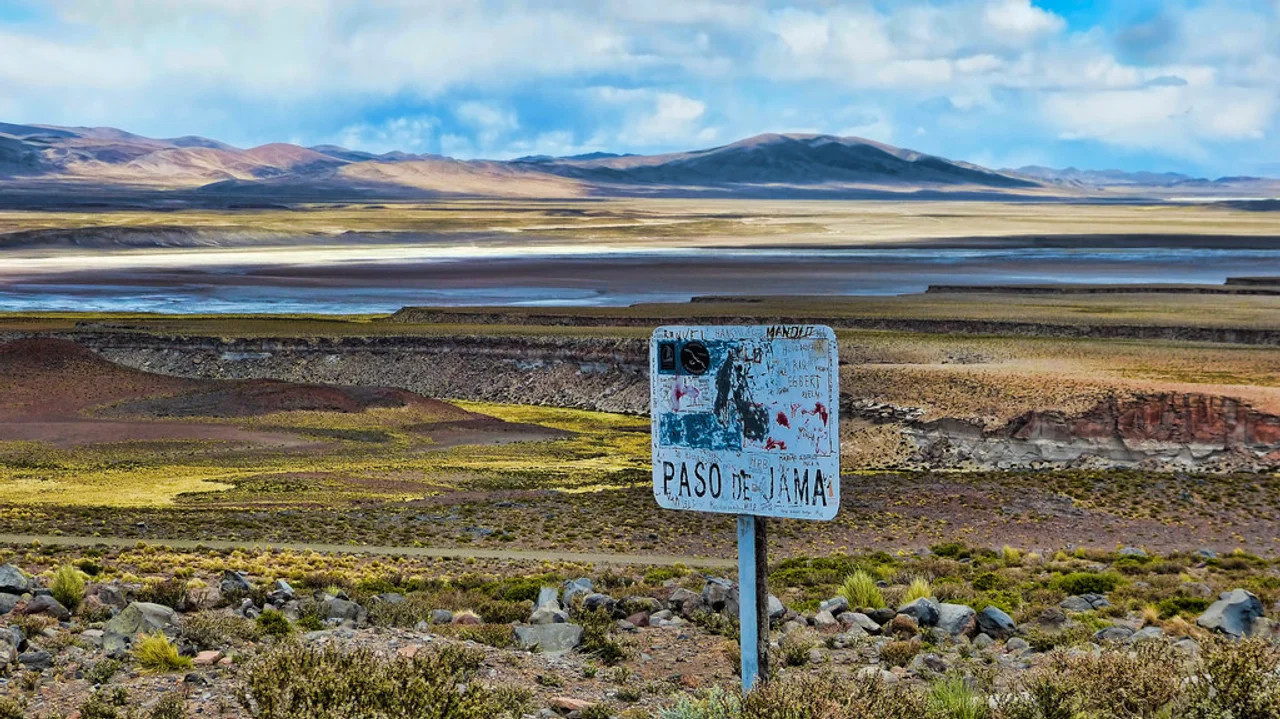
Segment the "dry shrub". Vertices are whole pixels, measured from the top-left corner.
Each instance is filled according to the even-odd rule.
[[[881,660],[891,666],[904,667],[921,651],[921,642],[914,638],[909,640],[890,641],[881,646],[879,654]]]
[[[901,685],[889,685],[878,679],[864,680],[839,679],[828,675],[779,678],[757,687],[742,700],[741,719],[845,719],[849,717],[863,717],[878,719],[917,719],[928,715],[928,708],[922,694]]]
[[[1001,713],[1004,719],[1067,719],[1080,715],[1124,718],[1155,717],[1180,696],[1185,666],[1169,646],[1155,642],[1142,644],[1130,650],[1106,651],[1098,655],[1057,651],[1048,655],[1048,661],[1023,681],[1023,692],[1016,695],[1003,705]]]

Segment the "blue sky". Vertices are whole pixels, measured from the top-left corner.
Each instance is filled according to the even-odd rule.
[[[205,135],[243,146],[275,141],[497,158],[596,151],[655,152],[713,146],[762,132],[800,131],[855,135],[991,166],[1044,165],[1182,171],[1197,175],[1280,174],[1280,0],[1118,0],[1111,2],[988,0],[801,2],[691,0],[515,2],[381,0],[0,0],[0,121],[110,126],[152,136]]]

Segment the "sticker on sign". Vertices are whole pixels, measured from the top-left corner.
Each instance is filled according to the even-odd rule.
[[[838,347],[831,328],[817,325],[780,325],[776,326],[665,326],[653,331],[650,350],[651,406],[654,496],[664,508],[775,517],[829,520],[839,510]]]

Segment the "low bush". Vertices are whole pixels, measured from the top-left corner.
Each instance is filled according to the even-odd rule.
[[[26,704],[20,697],[0,697],[0,719],[24,719],[26,716]]]
[[[484,657],[481,651],[448,645],[410,658],[383,659],[363,647],[345,651],[334,647],[314,648],[285,643],[248,666],[245,675],[244,704],[260,719],[382,719],[386,717],[413,717],[417,719],[481,719],[519,717],[529,709],[529,690],[487,685],[476,681],[476,673]]]
[[[1061,575],[1052,580],[1051,585],[1069,595],[1077,595],[1093,593],[1102,594],[1112,591],[1120,584],[1120,576],[1108,573],[1082,572],[1073,572],[1068,574]]]
[[[805,676],[794,678],[786,677],[762,684],[749,693],[742,701],[741,719],[819,719],[853,717],[865,717],[869,719],[917,719],[928,716],[928,708],[921,694],[901,684],[889,685],[879,680],[839,680],[831,676]]]
[[[72,564],[64,564],[54,574],[50,587],[50,592],[55,599],[69,610],[74,611],[83,601],[85,590],[85,574]]]
[[[122,668],[123,664],[118,660],[110,658],[106,658],[88,665],[83,670],[83,677],[92,684],[97,685],[106,683]]]
[[[949,677],[933,684],[928,691],[927,700],[928,705],[937,719],[987,719],[991,713],[987,699],[976,691],[962,677]]]
[[[904,667],[921,651],[921,643],[915,639],[908,640],[897,640],[888,642],[881,646],[879,655],[881,660],[891,666]]]
[[[819,643],[817,635],[813,631],[806,629],[800,629],[786,634],[779,642],[778,652],[782,663],[787,666],[801,666],[808,662],[808,655],[811,650],[817,647]]]
[[[1177,596],[1166,598],[1158,602],[1156,606],[1160,617],[1166,619],[1176,616],[1181,616],[1194,618],[1205,611],[1212,603],[1209,599],[1198,597]]]
[[[268,636],[285,636],[293,632],[293,628],[287,617],[278,610],[268,608],[263,610],[256,620],[256,625],[260,634]]]
[[[883,595],[871,575],[862,570],[857,570],[846,577],[841,585],[838,593],[847,600],[850,606],[855,609],[862,608],[878,609],[885,606]]]
[[[911,581],[901,600],[904,605],[918,599],[933,597],[933,590],[931,584],[927,579],[920,577],[915,577]]]
[[[192,660],[180,654],[176,645],[164,633],[158,632],[154,634],[145,635],[138,639],[133,649],[133,655],[143,671],[149,673],[162,673],[189,669],[192,665]]]
[[[260,632],[257,624],[245,618],[221,612],[205,611],[187,615],[182,619],[179,631],[180,635],[202,650],[223,648],[237,642],[253,641],[259,638]]]
[[[622,644],[611,636],[616,623],[609,614],[601,608],[591,612],[581,612],[575,618],[583,628],[582,641],[579,650],[596,656],[603,664],[614,665],[626,657],[626,651]]]

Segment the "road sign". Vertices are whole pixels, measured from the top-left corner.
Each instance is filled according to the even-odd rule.
[[[839,509],[838,359],[835,335],[829,327],[814,325],[775,326],[666,326],[653,331],[650,353],[650,374],[654,496],[665,508],[738,514],[738,530],[741,673],[744,690],[750,690],[758,678],[768,678],[767,549],[766,517],[830,520]]]
[[[839,508],[839,455],[837,347],[833,331],[824,325],[791,326],[671,326],[658,328],[652,335],[650,364],[654,494],[659,504],[667,508],[773,517],[830,520]]]

